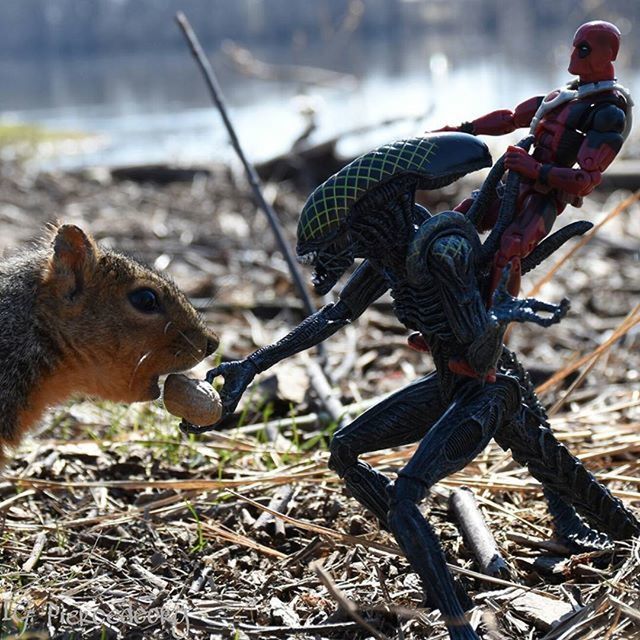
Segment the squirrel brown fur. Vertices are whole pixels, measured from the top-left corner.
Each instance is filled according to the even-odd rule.
[[[0,466],[4,460],[7,446],[15,446],[46,409],[77,393],[108,400],[130,402],[152,400],[160,396],[158,376],[190,368],[215,351],[219,342],[180,290],[164,276],[128,257],[101,247],[77,226],[65,224],[54,228],[49,240],[0,263]]]

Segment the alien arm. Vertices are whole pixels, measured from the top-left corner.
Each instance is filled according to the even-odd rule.
[[[461,234],[452,234],[439,237],[433,242],[427,255],[427,273],[437,281],[442,303],[448,323],[458,343],[464,346],[466,350],[464,355],[473,370],[483,376],[494,367],[501,352],[504,329],[488,312],[480,293],[474,264],[473,247],[468,238]]]
[[[288,334],[276,343],[259,349],[242,360],[223,363],[208,372],[206,378],[211,384],[218,375],[224,377],[224,384],[220,392],[224,416],[234,412],[244,392],[256,375],[288,357],[318,344],[361,315],[367,307],[389,288],[382,275],[371,265],[365,261],[356,270],[341,293],[338,302],[327,305],[307,318]],[[195,432],[201,432],[207,429],[199,429]]]
[[[342,291],[337,302],[329,304],[307,318],[292,331],[276,343],[262,348],[249,355],[247,359],[255,367],[256,373],[264,371],[284,359],[320,343],[335,333],[341,328],[357,318],[378,298],[388,289],[388,285],[382,276],[368,261],[364,261],[355,271]]]
[[[437,282],[447,321],[457,341],[464,349],[465,364],[453,358],[448,364],[452,371],[465,375],[485,377],[495,366],[502,352],[504,331],[510,322],[528,322],[546,326],[559,322],[567,313],[569,306],[568,300],[564,300],[558,305],[546,303],[533,298],[515,298],[507,293],[509,270],[505,268],[500,282],[492,297],[491,307],[487,309],[478,286],[472,242],[462,234],[449,234],[437,238],[429,247],[425,272]]]
[[[501,135],[513,132],[517,129],[529,126],[544,96],[537,96],[529,99],[518,105],[514,110],[504,109],[494,111],[484,115],[472,121],[465,122],[456,127],[445,127],[440,130],[445,131],[459,131],[476,135]]]

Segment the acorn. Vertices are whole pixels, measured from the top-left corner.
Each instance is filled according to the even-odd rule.
[[[222,405],[219,395],[208,382],[189,378],[182,374],[170,374],[166,379],[163,392],[163,399],[166,410],[173,415],[182,418],[193,425],[206,426],[216,423],[222,415]]]

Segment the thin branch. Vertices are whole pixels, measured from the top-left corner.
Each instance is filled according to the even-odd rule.
[[[467,543],[477,559],[481,572],[492,576],[507,577],[509,573],[509,568],[503,557],[492,533],[487,525],[471,490],[466,487],[462,487],[451,492],[449,499],[449,505],[460,525]]]
[[[320,581],[338,604],[339,608],[356,622],[372,636],[378,640],[387,640],[386,636],[380,633],[361,617],[356,604],[345,596],[319,562],[314,562],[310,567],[314,570]]]
[[[550,389],[560,384],[565,378],[591,360],[599,358],[601,354],[607,351],[623,336],[640,323],[640,302],[630,312],[606,341],[591,352],[557,372],[550,378],[536,388],[536,393],[540,395],[544,394]],[[567,398],[572,389],[563,397],[563,403]]]
[[[230,138],[233,147],[244,167],[250,186],[259,205],[267,216],[270,225],[287,263],[293,280],[304,306],[306,315],[312,315],[316,310],[284,234],[276,213],[263,196],[259,178],[255,169],[248,160],[242,148],[230,118],[218,79],[203,50],[198,39],[186,17],[182,12],[178,12],[175,18],[189,45],[191,52],[201,71],[212,99],[219,111]]]

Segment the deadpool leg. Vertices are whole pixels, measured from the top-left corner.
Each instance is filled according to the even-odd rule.
[[[399,446],[419,441],[444,410],[441,402],[437,375],[433,373],[410,384],[374,406],[348,425],[338,430],[331,441],[329,466],[342,478],[352,495],[378,518],[383,526],[387,527],[388,498],[386,490],[391,481],[384,475],[358,459],[359,454]]]
[[[553,225],[557,216],[557,207],[554,201],[550,198],[538,193],[530,193],[524,197],[516,218],[507,228],[502,236],[499,250],[495,255],[488,301],[490,305],[491,298],[500,281],[502,272],[507,263],[511,266],[508,290],[511,295],[517,296],[520,288],[521,270],[520,262],[522,258],[526,257],[549,232]]]
[[[397,481],[389,489],[390,499],[389,526],[412,567],[420,576],[429,600],[441,610],[452,640],[477,640],[478,637],[465,620],[463,609],[456,594],[453,580],[447,568],[444,554],[434,531],[422,515],[418,506],[432,485],[439,480],[464,467],[484,449],[499,426],[513,418],[520,406],[520,387],[515,379],[505,376],[499,376],[494,384],[486,385],[476,381],[465,382],[446,411],[426,434],[409,463],[399,472]]]

